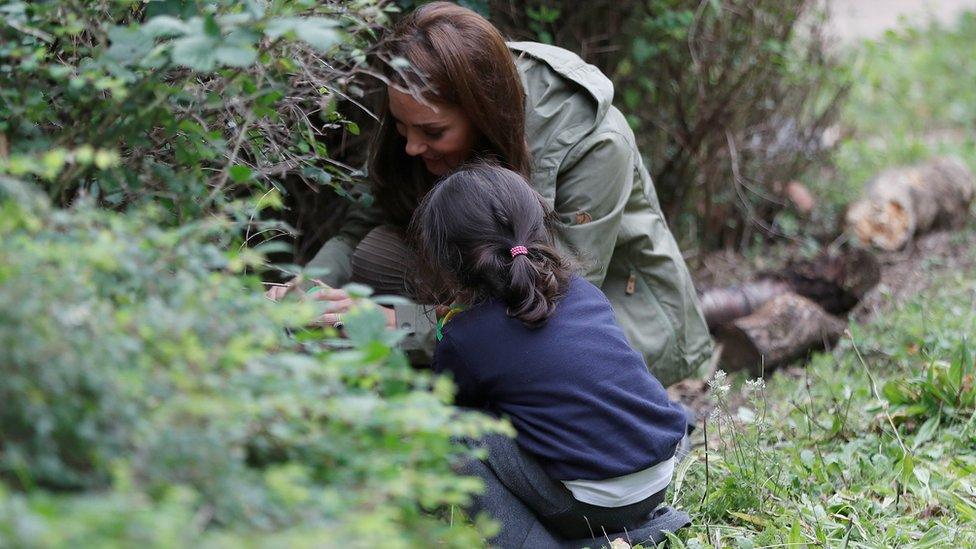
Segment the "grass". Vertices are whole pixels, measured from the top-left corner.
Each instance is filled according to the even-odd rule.
[[[976,420],[972,334],[976,333],[976,277],[953,268],[960,263],[933,258],[916,266],[931,283],[907,300],[886,303],[884,314],[851,330],[832,352],[815,355],[806,367],[777,372],[764,382],[718,376],[711,391],[718,405],[706,423],[707,452],[702,446],[676,471],[672,501],[692,513],[695,523],[671,541],[671,547],[976,547]],[[885,167],[920,161],[937,154],[957,154],[976,169],[976,55],[976,14],[967,14],[952,28],[905,29],[861,45],[848,64],[854,83],[842,120],[845,137],[835,157],[833,179],[810,185],[838,207],[857,196],[865,180]],[[957,237],[973,241],[972,228]]]
[[[939,289],[896,306],[881,320],[852,330],[833,352],[817,355],[806,368],[778,372],[765,382],[733,380],[736,389],[719,379],[713,390],[718,405],[707,423],[709,451],[698,450],[678,474],[674,497],[677,503],[694,513],[696,523],[674,547],[803,547],[976,547],[976,418],[972,351],[967,339],[976,327],[976,311],[972,306],[976,282],[963,274],[932,270]]]

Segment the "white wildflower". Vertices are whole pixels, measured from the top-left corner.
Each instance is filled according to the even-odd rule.
[[[730,385],[727,383],[726,374],[723,370],[717,370],[713,375],[711,380],[708,381],[708,385],[717,398],[721,398],[727,395],[730,389]]]
[[[761,378],[757,378],[745,381],[746,387],[746,394],[758,394],[763,392],[765,388],[765,381]]]

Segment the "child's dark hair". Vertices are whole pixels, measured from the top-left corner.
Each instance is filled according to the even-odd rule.
[[[430,191],[415,212],[409,230],[420,257],[421,286],[426,297],[442,302],[446,299],[462,299],[472,304],[492,297],[500,299],[508,306],[508,314],[530,327],[538,327],[545,323],[554,310],[558,299],[568,285],[573,267],[555,248],[551,231],[552,215],[540,197],[519,174],[508,169],[484,163],[475,163],[463,167],[445,178]],[[513,256],[511,249],[516,246],[526,246],[527,253]]]

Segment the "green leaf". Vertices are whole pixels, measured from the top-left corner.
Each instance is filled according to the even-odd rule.
[[[300,40],[321,51],[327,51],[341,41],[341,34],[337,28],[338,24],[335,20],[319,17],[300,18],[293,17],[274,19],[265,26],[265,33],[269,38],[276,39],[292,32]]]
[[[143,33],[138,28],[114,27],[107,32],[111,45],[105,53],[105,57],[122,64],[135,64],[146,56],[152,49],[154,45],[152,37]]]
[[[972,358],[969,351],[967,338],[963,337],[958,348],[957,355],[951,364],[949,372],[949,379],[955,391],[959,391],[962,386],[964,376],[967,370],[971,368]]]
[[[906,381],[897,379],[887,382],[882,389],[882,394],[886,400],[893,404],[907,404],[915,401],[917,397],[912,389]]]
[[[207,36],[193,35],[178,39],[173,42],[171,53],[173,61],[178,64],[194,70],[205,72],[211,71],[216,67],[217,59],[216,51],[218,43],[213,39]]]
[[[358,305],[342,315],[345,326],[345,332],[348,339],[357,346],[362,346],[375,341],[382,341],[387,330],[387,320],[385,314],[376,306],[367,303],[366,305]]]
[[[333,186],[332,179],[332,175],[324,170],[314,167],[307,167],[301,170],[302,175],[317,182],[322,185]]]
[[[241,165],[234,165],[229,168],[229,177],[235,182],[240,183],[245,182],[251,179],[253,175],[251,168]]]
[[[167,15],[160,15],[150,19],[141,28],[143,34],[153,38],[169,38],[186,35],[191,31],[191,27],[185,22],[175,17]]]
[[[368,297],[373,294],[373,290],[371,287],[357,283],[348,283],[341,288],[348,293],[352,297],[358,297],[363,298]]]
[[[930,418],[923,423],[914,436],[913,448],[918,448],[933,437],[940,425],[940,417],[937,415]]]
[[[906,452],[900,464],[900,480],[902,485],[907,486],[913,477],[914,465],[914,459],[912,454]]]
[[[218,47],[215,52],[216,59],[222,64],[235,67],[248,67],[254,64],[257,59],[257,50],[249,46],[242,47],[238,46],[223,45]]]
[[[204,22],[203,29],[206,35],[213,38],[218,38],[221,36],[220,27],[213,15],[214,14],[209,14],[205,17]]]

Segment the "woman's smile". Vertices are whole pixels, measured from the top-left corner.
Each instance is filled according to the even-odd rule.
[[[437,176],[442,176],[461,164],[470,156],[472,148],[477,139],[477,132],[468,116],[456,105],[427,101],[423,103],[410,94],[404,93],[391,86],[388,90],[390,112],[396,124],[397,132],[405,139],[404,148],[408,155],[421,158],[429,172]]]

